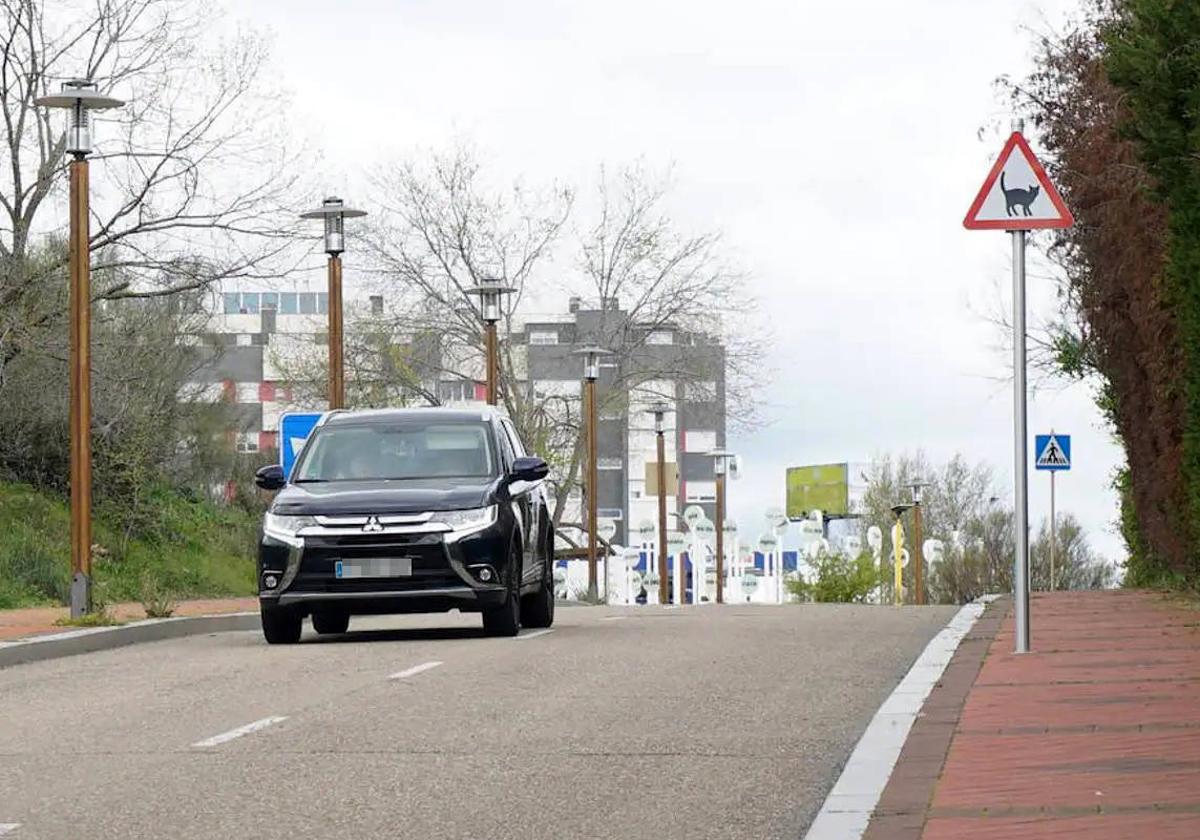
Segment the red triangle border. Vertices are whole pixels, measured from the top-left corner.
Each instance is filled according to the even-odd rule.
[[[970,207],[963,221],[964,228],[974,230],[1019,230],[1068,228],[1074,224],[1074,217],[1020,132],[1013,132],[1006,143]],[[985,200],[990,193],[1014,147],[1018,148],[1026,159],[1041,186],[1059,215],[1059,219],[1024,219],[1017,217],[1011,219],[979,220],[977,216]]]

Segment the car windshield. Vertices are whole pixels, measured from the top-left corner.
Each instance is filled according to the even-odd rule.
[[[496,474],[496,460],[486,424],[482,422],[435,422],[414,418],[395,422],[329,426],[318,429],[296,468],[294,481],[301,483],[322,481],[489,477]]]

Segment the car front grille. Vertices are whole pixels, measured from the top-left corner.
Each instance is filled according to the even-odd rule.
[[[465,583],[451,568],[440,534],[364,534],[306,536],[299,572],[289,588],[293,592],[362,592],[431,589],[461,586]],[[339,579],[335,577],[335,565],[338,560],[349,561],[373,558],[404,558],[411,558],[413,575],[407,577]]]

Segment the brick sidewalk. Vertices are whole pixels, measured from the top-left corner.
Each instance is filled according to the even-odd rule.
[[[1200,839],[1200,611],[1156,593],[1123,591],[1035,594],[1031,608],[1033,653],[1015,656],[1011,612],[1004,618],[983,662],[968,649],[955,661],[925,706],[932,723],[952,728],[953,736],[939,776],[934,770],[941,762],[937,746],[911,749],[912,735],[877,808],[867,837],[989,840],[1063,838],[1166,840]],[[955,675],[979,669],[957,715],[953,694]]]
[[[47,607],[0,611],[0,641],[11,641],[27,637],[69,630],[73,628],[55,625],[56,620],[68,616],[68,608]],[[257,598],[252,598],[190,600],[179,602],[173,616],[194,616],[259,610]],[[145,611],[139,602],[113,604],[109,610],[113,616],[123,622],[146,619]]]

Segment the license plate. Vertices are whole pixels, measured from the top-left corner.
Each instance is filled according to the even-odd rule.
[[[369,578],[407,577],[412,575],[412,558],[406,557],[399,558],[367,558],[350,561],[339,560],[335,562],[335,578],[340,579]]]

